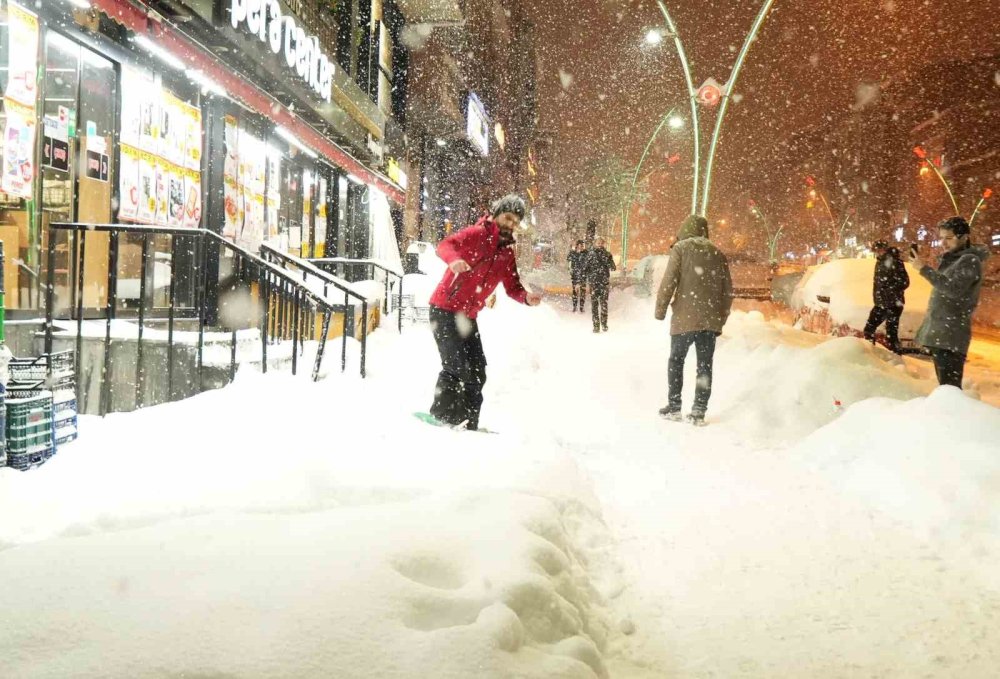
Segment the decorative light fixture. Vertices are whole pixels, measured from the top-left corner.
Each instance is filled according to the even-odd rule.
[[[679,116],[674,115],[668,120],[668,124],[670,128],[675,130],[683,128],[685,123],[684,119]]]
[[[645,42],[650,45],[657,45],[661,43],[664,37],[662,32],[658,29],[653,28],[649,30],[646,34],[645,38]]]
[[[281,126],[275,127],[275,133],[284,140],[304,153],[309,157],[314,159],[318,157],[316,153],[301,142],[295,135],[285,128]]]
[[[184,70],[184,63],[172,54],[147,38],[142,35],[137,35],[132,38],[134,43],[156,57],[169,66],[177,70]]]

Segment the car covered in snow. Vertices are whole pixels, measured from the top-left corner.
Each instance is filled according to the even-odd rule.
[[[809,267],[796,285],[791,297],[791,307],[795,313],[796,325],[807,331],[838,336],[861,335],[873,305],[873,279],[876,260],[872,258],[860,259],[841,259]],[[932,287],[911,265],[905,264],[911,283],[905,294],[905,304],[900,323],[899,338],[904,346],[911,345],[926,312]],[[884,340],[884,325],[877,330],[877,337]]]

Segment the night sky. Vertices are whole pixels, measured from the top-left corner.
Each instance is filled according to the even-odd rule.
[[[1000,12],[988,9],[991,3],[962,0],[915,0],[829,1],[777,0],[748,58],[728,113],[717,160],[710,219],[717,220],[734,210],[733,196],[747,194],[759,174],[783,171],[768,159],[792,130],[812,129],[871,101],[872,93],[934,61],[987,55],[999,50]],[[653,48],[642,41],[647,29],[664,25],[654,2],[548,0],[533,7],[540,64],[540,129],[555,141],[544,171],[553,184],[542,188],[547,197],[541,228],[558,229],[566,225],[565,194],[579,195],[596,164],[613,154],[634,165],[662,114],[674,104],[686,118],[690,116],[681,69],[670,39]],[[709,76],[723,83],[761,4],[755,0],[669,0],[667,4],[687,51],[696,87]],[[683,158],[671,170],[654,176],[646,224],[637,225],[640,250],[664,244],[688,210],[690,191],[690,126],[678,133],[664,133],[657,153],[678,152]],[[713,114],[701,115],[703,157],[707,150]],[[578,205],[571,199],[571,216],[586,220]],[[985,80],[998,78],[995,73],[982,73]]]

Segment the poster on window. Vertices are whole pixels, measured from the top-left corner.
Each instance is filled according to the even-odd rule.
[[[34,150],[36,127],[34,113],[34,109],[22,106],[7,99],[5,112],[7,116],[3,139],[3,155],[1,189],[8,195],[21,198],[31,198],[33,181],[35,175],[34,158]]]
[[[279,234],[278,220],[281,198],[279,189],[280,183],[280,155],[273,149],[268,150],[266,213],[266,239],[274,238]]]
[[[38,17],[15,2],[8,2],[8,23],[9,33],[7,86],[4,95],[6,99],[34,109],[37,95],[37,61],[39,30]]]
[[[196,228],[200,226],[201,220],[202,202],[201,190],[200,173],[190,170],[184,170],[183,173],[186,199],[184,207],[183,226],[187,227]]]
[[[185,181],[182,168],[174,165],[166,165],[164,171],[167,195],[167,225],[173,227],[179,227],[183,225],[185,196]]]
[[[141,133],[143,125],[144,106],[151,98],[155,97],[154,92],[159,93],[152,74],[123,65],[122,70],[121,107],[121,124],[120,143],[137,148],[142,148]],[[151,136],[151,120],[148,131]]]
[[[166,162],[158,157],[155,161],[156,184],[156,206],[155,223],[160,226],[169,226],[169,179],[170,167]]]
[[[187,169],[200,171],[202,156],[202,119],[200,109],[182,101],[181,105],[186,125],[186,132],[184,165]]]
[[[156,214],[156,179],[155,156],[147,152],[139,152],[138,172],[139,184],[139,201],[137,215],[139,221],[148,224],[154,224]]]
[[[120,176],[120,204],[118,216],[122,220],[133,221],[138,220],[140,200],[140,152],[136,148],[122,145],[121,149],[119,170]]]

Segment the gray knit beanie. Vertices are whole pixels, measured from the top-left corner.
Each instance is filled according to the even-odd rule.
[[[495,218],[502,213],[507,212],[517,215],[519,219],[523,220],[526,215],[526,203],[521,197],[515,194],[508,194],[497,200],[491,205],[492,217]]]

